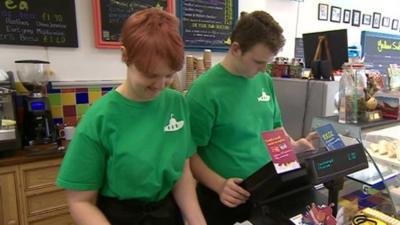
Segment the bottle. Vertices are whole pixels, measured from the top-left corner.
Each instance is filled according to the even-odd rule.
[[[343,74],[340,80],[339,87],[339,123],[357,123],[365,117],[365,95],[364,91],[366,82],[365,67],[364,65],[359,63],[355,64],[345,63],[342,68],[343,68]]]

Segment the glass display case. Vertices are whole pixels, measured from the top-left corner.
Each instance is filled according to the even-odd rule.
[[[312,122],[312,129],[328,124],[332,124],[335,129],[342,138],[344,142],[361,142],[365,148],[368,159],[369,168],[347,175],[342,189],[339,194],[339,206],[346,210],[345,216],[351,217],[359,211],[365,208],[371,208],[400,219],[400,121],[383,119],[383,120],[372,122],[360,122],[356,124],[346,124],[338,123],[338,116],[331,116],[329,117],[315,117]]]

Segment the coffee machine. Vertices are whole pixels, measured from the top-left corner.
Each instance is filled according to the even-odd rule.
[[[21,141],[19,133],[17,128],[16,109],[15,105],[16,99],[15,83],[14,78],[12,72],[6,72],[0,69],[0,157],[7,156],[13,156],[16,150],[21,148]]]
[[[32,60],[18,60],[20,61],[15,61],[17,74],[19,80],[28,92],[28,94],[23,97],[23,108],[22,131],[23,145],[34,145],[52,143],[56,141],[57,135],[56,129],[53,123],[49,101],[46,95],[46,86],[48,82],[48,78],[50,71],[48,61]]]

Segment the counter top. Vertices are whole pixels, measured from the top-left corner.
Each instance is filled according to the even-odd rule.
[[[66,147],[68,144],[68,142],[63,142],[64,150],[57,150],[57,146],[56,143],[52,144],[49,144],[33,146],[25,147],[25,149],[21,150],[17,150],[15,155],[8,157],[0,158],[0,167],[16,165],[26,163],[39,161],[58,158],[62,158],[63,157],[65,153]]]

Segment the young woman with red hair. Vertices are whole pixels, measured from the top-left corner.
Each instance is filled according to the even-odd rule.
[[[69,146],[57,179],[57,184],[67,190],[67,197],[71,214],[77,224],[82,225],[104,224],[123,225],[182,225],[184,217],[191,225],[202,225],[206,224],[197,201],[193,178],[191,174],[188,159],[196,150],[191,138],[188,107],[182,94],[168,88],[177,72],[182,68],[184,56],[183,43],[178,31],[178,20],[172,15],[157,9],[147,9],[131,15],[124,24],[121,35],[122,60],[127,65],[127,78],[122,84],[95,102],[83,117]]]

